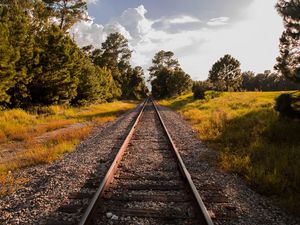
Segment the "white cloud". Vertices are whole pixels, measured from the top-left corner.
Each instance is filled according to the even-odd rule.
[[[93,18],[89,21],[83,21],[74,25],[70,31],[70,34],[75,37],[76,40],[79,46],[92,45],[96,47],[100,47],[102,42],[105,40],[106,36],[104,32],[104,26],[93,22]]]
[[[202,21],[197,18],[189,16],[182,16],[177,18],[171,19],[170,18],[169,23],[174,24],[180,24],[191,23],[196,22],[200,22]]]
[[[211,26],[215,26],[226,25],[229,19],[229,17],[217,17],[219,18],[214,18],[210,19],[207,23],[207,25]]]
[[[278,40],[283,29],[281,20],[274,8],[276,0],[254,0],[252,4],[241,12],[245,15],[245,19],[236,23],[230,22],[228,17],[221,17],[210,19],[206,25],[199,19],[188,16],[182,16],[170,18],[163,18],[155,21],[149,20],[146,16],[147,11],[143,5],[136,8],[130,8],[126,10],[118,17],[111,20],[108,24],[98,25],[92,21],[76,24],[72,30],[79,45],[93,44],[94,46],[99,47],[109,33],[118,31],[128,38],[130,45],[133,50],[132,64],[137,65],[141,65],[147,70],[155,53],[160,50],[171,50],[179,60],[184,70],[190,74],[193,79],[206,79],[209,71],[213,63],[225,54],[231,54],[241,62],[241,66],[243,70],[252,70],[255,72],[260,72],[266,69],[271,69],[275,63],[275,59],[278,54]],[[191,22],[195,26],[190,26]],[[229,24],[226,26],[220,26],[225,24]]]
[[[99,0],[86,0],[87,4],[96,4],[98,1]]]

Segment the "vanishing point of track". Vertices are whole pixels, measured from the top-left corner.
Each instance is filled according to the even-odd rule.
[[[198,224],[213,225],[212,221],[192,180],[177,150],[154,102],[150,99],[146,99],[140,107],[140,111],[134,123],[117,154],[106,175],[95,194],[79,224],[81,225],[94,224]]]

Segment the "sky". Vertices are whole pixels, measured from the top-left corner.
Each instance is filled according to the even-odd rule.
[[[88,0],[88,14],[92,20],[76,23],[70,32],[80,46],[91,45],[101,48],[101,43],[106,40],[107,35],[113,32],[119,32],[126,37],[133,52],[132,61],[132,66],[142,66],[146,73],[156,52],[162,50],[174,52],[184,70],[195,80],[207,80],[209,70],[218,59],[226,54],[230,54],[241,62],[242,71],[250,70],[258,73],[267,70],[272,70],[279,52],[278,46],[283,27],[282,19],[277,13],[274,7],[277,0],[186,0]]]

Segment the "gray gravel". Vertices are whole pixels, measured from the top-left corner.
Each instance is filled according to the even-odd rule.
[[[95,177],[100,181],[114,157],[121,142],[138,110],[136,109],[128,112],[115,121],[106,124],[100,127],[96,127],[94,131],[86,140],[79,144],[74,152],[67,154],[61,159],[49,165],[41,165],[33,167],[13,173],[13,177],[19,177],[28,178],[29,182],[21,189],[11,195],[0,198],[0,224],[3,225],[9,224],[13,225],[18,224],[68,224],[67,221],[71,224],[79,218],[82,214],[83,209],[78,209],[78,213],[68,213],[68,208],[61,211],[62,206],[74,205],[76,203],[88,205],[88,199],[76,200],[70,200],[68,196],[72,193],[81,191],[87,180]]]
[[[14,194],[0,198],[0,225],[29,224],[47,225],[74,224],[81,217],[84,210],[82,206],[87,206],[90,198],[69,198],[74,193],[84,193],[88,196],[92,195],[94,190],[84,186],[91,185],[91,181],[98,183],[104,175],[130,125],[137,110],[132,110],[114,122],[108,123],[104,126],[95,128],[93,134],[79,145],[73,153],[66,154],[63,158],[50,165],[41,165],[33,167],[14,173],[14,177],[24,177],[30,180],[25,186]],[[198,140],[194,131],[176,112],[164,107],[159,107],[166,124],[197,187],[210,213],[214,218],[215,224],[264,224],[293,225],[300,224],[300,219],[285,214],[283,210],[273,205],[271,201],[253,191],[237,176],[220,171],[214,165],[217,155],[215,151],[207,149],[203,143]],[[207,190],[213,190],[214,196],[211,196]],[[225,214],[219,215],[218,212],[225,212]]]
[[[268,199],[249,188],[241,178],[233,174],[226,173],[218,169],[214,164],[217,158],[217,152],[209,149],[197,138],[196,133],[191,127],[177,112],[165,107],[159,106],[159,109],[166,125],[189,171],[190,171],[195,184],[201,195],[207,208],[212,215],[217,214],[220,209],[227,208],[229,213],[227,216],[223,215],[224,219],[219,220],[217,215],[214,224],[234,224],[251,225],[255,224],[274,225],[293,225],[300,224],[300,219],[286,214],[283,210],[277,207]],[[217,203],[213,201],[207,189],[214,190],[214,195],[218,193],[217,201],[225,198],[224,203]]]

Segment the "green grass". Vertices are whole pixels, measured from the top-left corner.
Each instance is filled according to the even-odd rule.
[[[244,92],[242,93],[222,93],[219,97],[209,100],[194,100],[192,94],[189,94],[171,99],[160,101],[160,104],[171,107],[179,111],[186,120],[188,120],[193,127],[198,133],[200,139],[204,141],[211,147],[219,151],[219,165],[222,169],[239,174],[253,187],[258,191],[269,196],[280,204],[287,207],[290,211],[299,215],[300,209],[300,122],[295,120],[285,119],[279,117],[278,113],[274,111],[275,99],[281,92]]]

